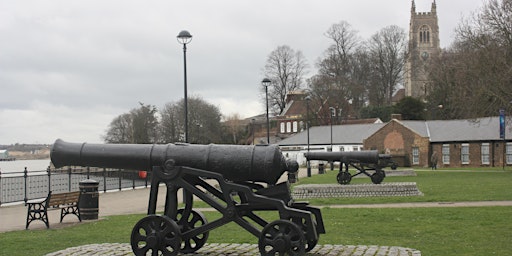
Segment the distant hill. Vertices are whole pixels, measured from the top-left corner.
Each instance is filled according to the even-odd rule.
[[[12,145],[0,145],[0,149],[4,149],[8,151],[10,157],[16,158],[18,160],[43,159],[46,159],[50,157],[50,153],[51,145],[41,144],[16,144]]]

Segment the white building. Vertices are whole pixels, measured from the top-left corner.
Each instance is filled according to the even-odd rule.
[[[374,133],[386,124],[380,123],[373,123],[371,124],[359,124],[337,125],[332,125],[332,134],[331,131],[331,126],[317,126],[309,128],[309,151],[330,151],[332,146],[332,151],[359,151],[363,150],[363,140]],[[289,159],[296,160],[301,165],[306,165],[306,160],[304,155],[308,150],[308,132],[306,130],[281,141],[278,144],[284,156]],[[317,161],[311,161],[311,165],[317,165]]]

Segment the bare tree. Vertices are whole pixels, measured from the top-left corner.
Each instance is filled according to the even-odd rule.
[[[133,137],[132,116],[126,112],[125,114],[120,115],[113,119],[110,124],[106,132],[106,135],[103,136],[103,140],[107,143],[133,143]]]
[[[268,55],[266,64],[264,70],[264,75],[272,81],[268,89],[269,108],[274,114],[279,114],[286,108],[286,97],[288,93],[303,87],[303,82],[306,69],[308,65],[301,51],[296,51],[286,45],[278,47]],[[263,93],[263,101],[266,105],[266,99]],[[265,93],[265,88],[261,88],[261,92]]]
[[[188,100],[189,124],[188,129],[189,139],[191,143],[199,143],[203,144],[208,143],[218,143],[221,139],[221,114],[218,108],[199,97],[189,97]],[[161,142],[166,143],[170,143],[184,141],[184,100],[178,102],[167,104],[162,112],[162,118],[160,130],[161,135]]]
[[[232,144],[236,144],[245,143],[247,138],[247,123],[243,121],[238,113],[236,113],[226,117],[223,123],[223,130],[224,136],[223,143]]]
[[[335,107],[344,116],[350,116],[357,115],[358,109],[364,105],[365,98],[364,77],[367,76],[367,70],[363,71],[365,75],[361,76],[361,69],[363,64],[360,53],[362,48],[361,40],[358,35],[356,30],[352,29],[351,25],[346,20],[332,25],[325,34],[333,42],[324,53],[324,57],[317,62],[318,74],[309,80],[312,95],[318,99],[314,100],[320,104],[320,115],[323,115],[326,120],[330,120],[330,107]]]
[[[139,103],[141,107],[132,109],[129,113],[122,114],[114,119],[111,123],[104,138],[105,142],[110,143],[155,143],[158,139],[158,121],[156,117],[157,110],[156,107]]]
[[[457,38],[454,44],[444,52],[438,64],[432,67],[430,75],[433,82],[433,89],[428,99],[430,103],[443,105],[442,118],[472,118],[497,115],[499,109],[506,109],[509,114],[512,109],[510,102],[512,98],[512,0],[490,0],[483,8],[472,17],[464,20],[457,29]]]
[[[369,41],[369,49],[372,61],[374,64],[372,72],[373,76],[372,87],[370,91],[370,103],[374,105],[390,105],[391,103],[392,96],[397,86],[402,83],[404,70],[407,45],[405,32],[402,28],[392,25],[382,29],[371,37]]]

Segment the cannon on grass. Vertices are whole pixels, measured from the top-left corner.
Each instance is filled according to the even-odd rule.
[[[317,160],[335,162],[340,162],[340,170],[337,176],[337,180],[339,184],[349,184],[353,177],[363,174],[371,178],[372,183],[379,184],[385,179],[385,171],[382,169],[390,164],[394,166],[391,160],[391,156],[388,154],[379,154],[377,150],[367,150],[369,151],[335,152],[309,152],[305,153],[305,156],[308,161],[313,160]],[[349,173],[349,166],[351,166],[358,171],[354,174]],[[373,171],[373,173],[369,173],[369,171]]]
[[[151,170],[152,176],[148,210],[148,215],[136,223],[132,231],[130,243],[135,255],[176,255],[180,253],[191,253],[200,249],[208,239],[209,231],[233,221],[258,238],[258,245],[261,255],[302,255],[314,248],[318,241],[319,235],[326,232],[320,210],[303,202],[294,202],[290,194],[290,188],[287,181],[277,184],[278,180],[284,172],[297,172],[298,168],[297,162],[284,159],[278,147],[273,145],[263,146],[172,144],[164,145],[126,144],[101,144],[69,143],[58,139],[51,149],[51,159],[55,167],[70,166],[90,166],[108,168],[119,168],[137,170]],[[193,208],[193,195],[223,214],[219,219],[208,222],[201,212]],[[159,187],[162,183],[166,185],[167,190],[163,214],[156,214],[157,198]],[[261,213],[269,211],[278,212],[278,220],[268,220]],[[178,190],[183,191],[184,208],[178,208]]]

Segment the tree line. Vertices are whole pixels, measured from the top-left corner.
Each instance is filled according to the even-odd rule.
[[[160,112],[155,106],[139,102],[139,107],[133,109],[126,113],[120,115],[112,120],[103,138],[106,143],[150,144],[155,143],[162,144],[180,142],[184,142],[184,99],[166,104]],[[226,118],[225,122],[221,122],[222,115],[217,107],[205,101],[199,97],[189,97],[187,106],[189,123],[188,127],[189,143],[206,144],[212,143],[235,144],[245,143],[248,131],[246,127],[236,122],[240,119],[236,114]]]

